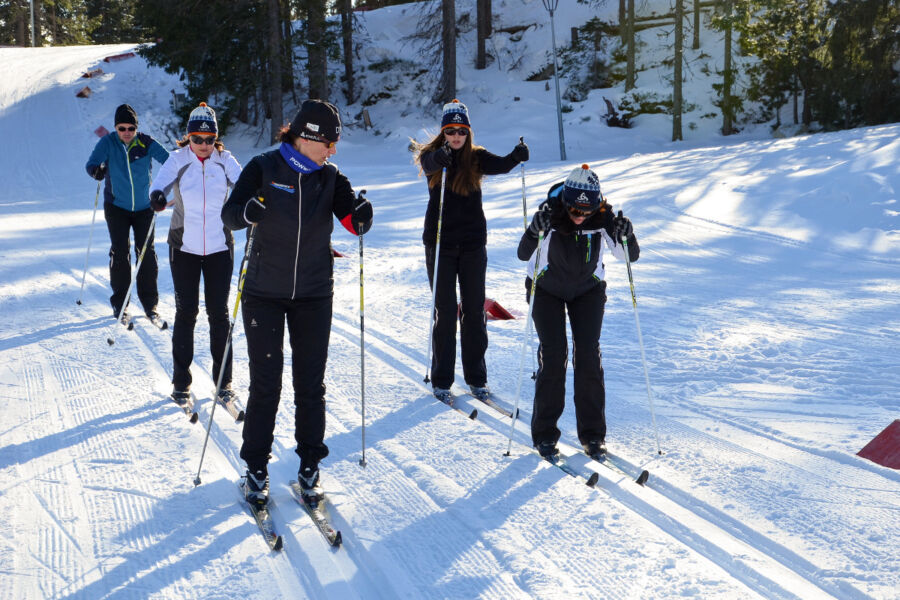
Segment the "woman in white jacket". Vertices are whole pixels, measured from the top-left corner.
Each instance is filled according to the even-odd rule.
[[[204,296],[210,331],[210,349],[213,361],[213,380],[218,381],[219,369],[224,369],[219,397],[226,402],[235,396],[231,388],[232,366],[231,352],[224,356],[227,340],[229,319],[227,306],[234,263],[233,236],[221,220],[221,209],[241,171],[239,163],[217,138],[217,124],[215,112],[202,102],[189,116],[186,135],[178,143],[179,149],[171,153],[154,180],[150,192],[151,205],[157,212],[174,205],[168,238],[170,266],[175,294],[176,313],[173,329],[173,399],[181,405],[188,400],[192,378],[189,369],[193,359],[193,333],[199,309],[199,290],[201,274],[204,282]]]

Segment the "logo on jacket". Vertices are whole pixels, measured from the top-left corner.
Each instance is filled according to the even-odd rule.
[[[289,193],[293,193],[294,187],[290,185],[282,184],[272,181],[269,185],[279,190],[284,191]]]

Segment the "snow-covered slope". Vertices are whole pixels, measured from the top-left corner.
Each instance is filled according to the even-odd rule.
[[[510,421],[482,405],[474,422],[434,401],[423,382],[429,294],[420,237],[426,194],[399,132],[414,136],[434,125],[386,114],[388,138],[351,130],[339,146],[338,164],[376,206],[376,224],[365,239],[366,349],[366,469],[361,466],[357,240],[336,229],[336,293],[327,384],[329,456],[321,467],[334,521],[344,534],[344,547],[331,551],[290,496],[286,482],[296,475],[289,390],[279,416],[271,472],[276,525],[285,536],[285,551],[270,554],[238,497],[240,429],[221,408],[215,412],[200,487],[193,485],[211,409],[207,326],[198,319],[194,387],[201,399],[200,425],[191,425],[169,400],[170,336],[139,320],[133,333],[115,330],[116,344],[108,347],[107,237],[101,215],[95,225],[82,306],[77,306],[96,186],[82,171],[100,124],[110,128],[114,107],[125,100],[137,107],[142,127],[154,135],[167,128],[171,77],[138,59],[106,64],[100,79],[79,80],[80,73],[127,46],[0,50],[0,406],[6,422],[0,429],[0,598],[828,598],[894,598],[900,589],[900,474],[854,456],[900,410],[900,253],[897,200],[900,183],[900,127],[890,126],[778,141],[693,142],[688,148],[631,130],[610,145],[572,147],[568,163],[557,163],[553,98],[536,94],[502,107],[470,102],[477,140],[503,154],[524,134],[536,156],[525,167],[527,202],[533,210],[548,186],[585,161],[599,173],[608,199],[632,218],[643,251],[634,276],[663,456],[657,455],[624,264],[607,262],[609,291],[602,343],[607,381],[610,447],[633,477],[642,467],[652,471],[646,488],[579,455],[571,405],[559,423],[573,466],[601,475],[595,490],[541,461],[529,449],[530,381],[526,378],[510,457],[506,456]],[[485,180],[485,209],[490,222],[488,296],[524,315],[523,266],[514,255],[522,227],[521,171]],[[490,322],[489,379],[502,402],[512,409],[524,322]],[[165,249],[168,214],[157,226],[162,314],[172,321],[174,305]],[[246,349],[240,320],[235,335],[235,385],[244,395],[248,382]],[[250,135],[224,140],[244,164],[258,151]],[[86,82],[95,90],[89,99],[74,98]]]

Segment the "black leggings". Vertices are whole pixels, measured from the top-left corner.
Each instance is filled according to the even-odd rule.
[[[199,310],[199,290],[201,275],[203,279],[204,298],[210,333],[210,350],[213,361],[213,380],[217,382],[227,341],[229,318],[228,302],[233,268],[233,257],[231,249],[204,256],[183,252],[170,246],[169,260],[175,294],[176,311],[172,334],[173,370],[172,382],[176,390],[188,390],[192,381],[190,370],[194,352],[194,329]],[[223,388],[230,385],[232,377],[231,350],[225,359],[222,383]]]

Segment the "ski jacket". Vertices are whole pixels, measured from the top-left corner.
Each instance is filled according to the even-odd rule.
[[[465,196],[452,192],[451,183],[459,171],[455,166],[458,151],[453,151],[455,164],[448,168],[446,176],[447,188],[444,193],[443,212],[441,222],[441,245],[458,246],[464,249],[468,249],[487,245],[487,226],[482,204],[482,193],[480,188]],[[520,163],[509,155],[502,157],[493,154],[482,148],[474,149],[477,168],[483,175],[505,174]],[[438,215],[440,210],[441,186],[437,185],[429,189],[429,200],[425,215],[423,241],[426,246],[435,246],[436,242]],[[434,161],[434,152],[424,152],[419,159],[426,177],[443,168]]]
[[[222,211],[223,223],[232,230],[239,230],[250,226],[244,217],[245,206],[251,198],[262,197],[266,214],[256,227],[244,287],[245,292],[258,296],[285,299],[326,297],[333,295],[333,261],[331,238],[334,216],[353,234],[358,235],[350,218],[356,197],[348,179],[334,164],[327,163],[320,169],[308,175],[302,175],[292,169],[277,149],[255,156],[243,170]],[[368,229],[371,220],[362,229]]]
[[[229,191],[235,184],[241,174],[241,166],[229,151],[215,151],[205,160],[200,160],[188,145],[171,153],[153,181],[150,191],[159,190],[174,200],[174,204],[168,238],[169,245],[183,252],[202,256],[233,249],[233,236],[230,229],[225,227],[222,221],[221,213]]]
[[[547,199],[538,210],[548,204],[551,210],[551,227],[544,237],[537,272],[537,286],[548,293],[567,301],[579,297],[604,280],[603,246],[609,248],[613,255],[620,260],[625,260],[624,248],[614,237],[615,226],[612,206],[604,202],[600,209],[578,226],[571,220],[561,198],[563,183],[558,183],[549,190]],[[529,261],[525,287],[530,290],[532,277],[535,272],[535,263],[538,238],[528,229],[522,237],[517,252],[519,259]],[[627,239],[630,262],[638,261],[640,251],[633,232]]]
[[[150,177],[152,167],[151,158],[163,165],[169,157],[168,151],[150,136],[139,132],[127,147],[120,139],[117,132],[113,131],[98,141],[85,166],[89,175],[93,169],[103,163],[107,165],[104,188],[104,202],[134,212],[148,209]]]

